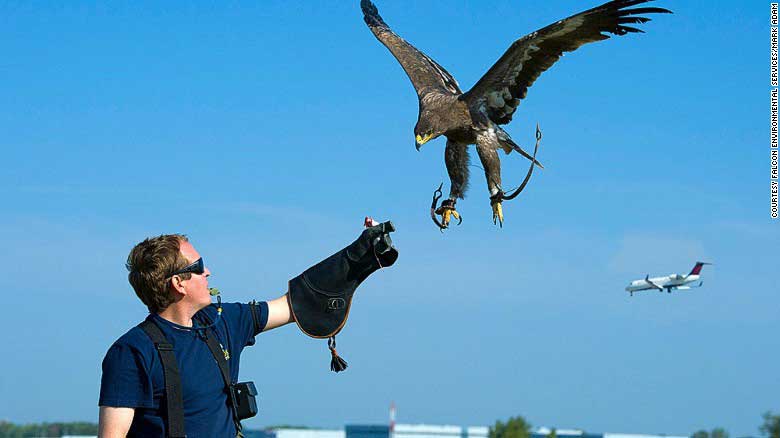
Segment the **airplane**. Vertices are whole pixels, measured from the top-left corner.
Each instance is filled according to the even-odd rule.
[[[669,294],[674,290],[684,290],[701,287],[704,281],[699,281],[701,269],[705,265],[710,265],[711,263],[697,261],[691,272],[687,275],[671,274],[667,276],[650,278],[648,273],[645,279],[632,281],[625,289],[633,296],[633,292],[648,290],[657,290],[662,293],[665,289]],[[690,283],[697,283],[692,285]]]

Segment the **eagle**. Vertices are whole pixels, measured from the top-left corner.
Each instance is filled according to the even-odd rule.
[[[456,209],[456,200],[464,198],[469,178],[469,158],[467,147],[474,144],[486,177],[494,223],[503,224],[502,202],[518,194],[526,184],[535,166],[542,167],[535,157],[520,147],[501,126],[509,123],[529,87],[566,52],[572,52],[584,44],[609,39],[609,34],[621,36],[644,31],[634,26],[651,20],[640,15],[672,12],[666,9],[655,7],[634,7],[654,0],[615,0],[571,16],[529,34],[515,41],[501,57],[477,82],[471,89],[464,93],[452,75],[438,63],[395,33],[380,16],[376,7],[370,0],[360,0],[365,23],[378,40],[388,49],[401,65],[417,92],[419,107],[418,119],[414,129],[415,145],[418,151],[422,145],[442,135],[446,136],[445,162],[451,184],[448,198],[437,208],[436,204],[441,195],[441,187],[434,194],[431,216],[441,229],[448,228],[451,218],[462,219]],[[509,196],[502,189],[499,149],[508,154],[515,151],[532,162],[522,185]],[[536,138],[538,147],[541,135],[537,125]],[[435,215],[441,216],[440,223]]]

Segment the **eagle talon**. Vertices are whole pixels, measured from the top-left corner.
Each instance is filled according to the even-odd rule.
[[[434,192],[430,209],[431,218],[441,231],[448,228],[451,218],[454,217],[458,220],[458,225],[462,224],[462,218],[459,213],[455,210],[455,205],[456,201],[453,199],[449,199],[442,201],[441,205],[437,207],[438,200],[443,196],[441,189],[443,185],[443,182]],[[437,215],[442,217],[441,221],[438,220]]]
[[[437,224],[441,230],[448,228],[450,223],[453,218],[457,219],[459,226],[462,222],[462,218],[455,208],[455,200],[448,199],[443,201],[439,207],[434,210],[433,214],[441,217],[441,222],[439,222],[435,216],[432,216]]]
[[[455,200],[449,199],[443,201],[439,207],[435,210],[434,214],[441,216],[441,228],[444,229],[448,228],[450,222],[453,217],[458,220],[458,225],[462,224],[462,219],[460,215],[455,208]]]
[[[504,199],[504,195],[503,191],[499,190],[499,192],[494,195],[490,197],[491,201],[491,205],[493,213],[493,223],[496,224],[498,220],[499,227],[503,228],[503,219],[502,202]]]

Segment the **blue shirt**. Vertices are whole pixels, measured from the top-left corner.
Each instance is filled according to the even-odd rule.
[[[136,326],[119,338],[109,349],[103,361],[99,405],[111,407],[126,407],[135,408],[135,413],[128,437],[164,437],[166,432],[165,412],[163,367],[158,353],[151,339],[141,328]],[[178,325],[153,314],[146,317],[156,322],[167,339],[173,346],[181,377],[186,433],[188,438],[236,437],[236,430],[220,370],[199,330]],[[255,344],[255,336],[265,328],[268,316],[267,302],[260,302],[256,307],[257,327],[249,305],[240,303],[225,303],[220,321],[215,326],[218,341],[229,354],[228,363],[232,381],[238,380],[240,355],[244,347]],[[216,307],[212,305],[201,311],[213,322],[217,314]]]

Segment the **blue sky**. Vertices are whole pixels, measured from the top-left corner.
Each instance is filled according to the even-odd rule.
[[[769,218],[769,2],[656,2],[675,11],[642,26],[647,32],[590,45],[566,56],[536,81],[507,129],[517,142],[530,149],[536,122],[545,132],[538,157],[545,165],[518,200],[506,203],[504,229],[493,226],[482,173],[474,168],[469,196],[458,204],[465,223],[441,235],[427,217],[431,193],[446,177],[442,138],[413,150],[417,97],[399,65],[364,26],[357,1],[172,2],[8,2],[0,4],[0,196],[0,259],[6,308],[0,323],[5,360],[0,361],[0,417],[18,422],[96,419],[101,359],[111,343],[147,313],[127,283],[124,261],[131,247],[148,235],[187,232],[213,272],[212,282],[231,301],[273,298],[284,292],[287,280],[354,239],[366,214],[395,221],[400,259],[394,268],[373,275],[360,289],[338,347],[351,366],[339,376],[329,372],[325,342],[309,339],[292,326],[265,334],[242,357],[242,377],[258,382],[262,411],[249,427],[288,423],[327,427],[386,421],[389,402],[398,404],[398,422],[485,425],[520,413],[536,426],[575,427],[591,431],[689,433],[700,428],[725,427],[735,436],[757,435],[763,411],[780,411],[777,256],[779,223]],[[400,34],[443,65],[468,90],[516,38],[598,2],[577,1],[376,0],[383,17]],[[697,259],[716,263],[704,269],[704,287],[689,293],[626,295],[624,285],[647,274],[687,273]],[[528,162],[503,155],[505,185],[519,184]]]

